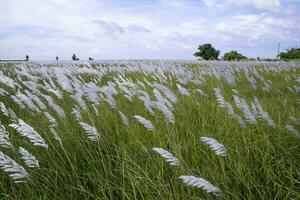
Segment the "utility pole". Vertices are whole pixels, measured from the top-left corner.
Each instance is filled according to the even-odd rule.
[[[280,50],[280,41],[278,44],[278,52],[276,57],[279,58]]]

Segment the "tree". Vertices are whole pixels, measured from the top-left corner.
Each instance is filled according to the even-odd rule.
[[[243,59],[247,59],[247,57],[241,54],[236,51],[232,51],[234,50],[231,51],[224,54],[223,59],[226,61],[233,61],[231,60],[239,61]]]
[[[211,44],[207,43],[205,44],[199,45],[198,48],[199,51],[194,53],[195,58],[196,57],[200,57],[204,59],[205,60],[218,60],[218,57],[220,53],[220,51],[215,49]]]
[[[288,60],[293,59],[300,59],[300,48],[290,48],[292,49],[287,49],[287,52],[281,52],[279,55],[280,59],[284,59]]]

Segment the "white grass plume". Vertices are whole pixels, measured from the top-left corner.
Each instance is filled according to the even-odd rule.
[[[158,83],[154,83],[153,86],[154,87],[162,92],[172,103],[176,103],[177,101],[177,96],[167,87]]]
[[[199,94],[203,96],[208,97],[208,96],[203,90],[199,89],[195,89],[194,91],[199,93]]]
[[[92,141],[96,141],[100,139],[100,136],[96,128],[95,127],[83,122],[79,122],[80,125],[85,131],[88,135],[88,138]]]
[[[0,109],[6,117],[9,117],[13,123],[17,123],[18,119],[14,111],[10,108],[8,107],[7,109],[5,106],[1,101],[0,104]]]
[[[255,113],[252,113],[251,110],[246,102],[243,98],[239,98],[237,95],[233,95],[234,100],[237,107],[243,112],[245,117],[248,122],[252,124],[256,124],[256,118]]]
[[[29,139],[34,145],[35,146],[39,146],[48,149],[48,145],[46,144],[44,139],[29,125],[27,123],[20,119],[18,119],[18,123],[16,124],[10,124],[9,126],[15,129],[20,135]]]
[[[257,112],[258,116],[263,119],[267,121],[268,125],[272,127],[275,127],[275,123],[274,122],[267,112],[265,111],[260,103],[258,98],[256,96],[252,105],[252,106],[254,110],[254,112]]]
[[[50,131],[54,139],[60,143],[62,146],[62,141],[57,132],[54,128],[55,127],[50,127]]]
[[[300,125],[300,120],[293,116],[290,116],[289,119],[294,123],[298,125]]]
[[[141,95],[138,97],[142,102],[143,100],[144,105],[146,109],[150,114],[154,116],[155,114],[152,108],[152,102],[150,97],[148,93],[142,90],[138,90],[138,93]]]
[[[146,128],[151,131],[154,131],[155,129],[155,128],[151,121],[148,120],[143,117],[138,115],[134,115],[134,118]]]
[[[153,102],[153,106],[162,112],[166,119],[169,123],[175,124],[175,120],[174,116],[172,112],[163,102],[160,102],[156,101],[158,102]]]
[[[44,114],[45,116],[51,124],[51,126],[57,126],[57,121],[56,120],[52,115],[45,111]]]
[[[7,91],[1,88],[0,89],[0,96],[5,96],[9,94]]]
[[[9,116],[11,120],[13,123],[17,123],[18,119],[18,118],[15,113],[11,108],[6,109],[8,110],[9,114]]]
[[[200,188],[207,192],[207,193],[211,193],[215,195],[217,195],[222,192],[221,191],[219,188],[211,184],[211,183],[204,179],[199,177],[192,176],[188,176],[184,175],[186,176],[180,176],[179,179],[181,179],[183,183],[187,185],[188,186]]]
[[[9,174],[9,177],[16,183],[23,182],[25,181],[21,179],[28,178],[29,176],[29,175],[24,168],[20,165],[14,160],[12,159],[8,156],[2,152],[0,152],[0,168]]]
[[[5,148],[11,148],[13,147],[9,139],[9,135],[8,135],[6,130],[4,126],[0,124],[0,146],[4,147]]]
[[[45,95],[42,96],[47,100],[49,106],[56,111],[57,114],[62,117],[63,115],[64,117],[65,113],[63,109],[58,105],[55,103],[54,102],[51,96]]]
[[[129,124],[129,123],[128,119],[126,115],[120,111],[119,110],[119,114],[121,118],[123,123],[128,126]]]
[[[177,87],[180,93],[181,94],[186,96],[190,96],[190,94],[188,90],[179,84],[176,84]]]
[[[157,101],[163,103],[172,111],[174,111],[174,107],[172,103],[168,100],[169,99],[161,95],[160,91],[158,89],[154,88],[153,91],[155,98],[156,96]]]
[[[288,124],[284,127],[288,130],[298,138],[300,139],[300,135],[299,131],[292,126]]]
[[[23,147],[19,147],[19,154],[20,154],[22,159],[25,163],[27,167],[32,168],[40,167],[39,166],[39,164],[37,159],[24,148]]]
[[[161,148],[156,147],[152,148],[152,150],[158,153],[161,157],[165,158],[166,162],[170,163],[169,164],[169,165],[174,166],[179,165],[180,162],[179,161],[174,155],[166,150],[165,150]]]
[[[220,143],[216,140],[214,138],[204,137],[200,137],[201,142],[202,142],[210,146],[210,148],[214,151],[216,155],[221,156],[225,156],[227,155],[227,151],[224,145]]]
[[[72,112],[71,113],[75,115],[76,120],[80,122],[82,119],[80,111],[78,107],[74,107],[76,108],[72,108]]]
[[[3,116],[9,117],[9,112],[6,107],[4,103],[2,102],[0,102],[0,108],[1,112],[5,115]]]
[[[33,102],[29,97],[22,93],[22,92],[19,91],[14,95],[30,109],[35,112],[40,112],[40,110]]]
[[[220,88],[214,88],[215,94],[215,96],[219,105],[219,107],[224,108],[226,108],[229,115],[233,117],[235,119],[244,127],[246,127],[246,125],[242,118],[242,117],[235,113],[233,108],[231,104],[225,100],[223,96],[222,97]]]
[[[215,94],[215,96],[220,107],[225,108],[226,108],[226,102],[224,98],[221,94],[221,92],[220,88],[214,88]]]
[[[97,117],[98,116],[99,118],[99,112],[96,105],[92,104],[92,107]]]

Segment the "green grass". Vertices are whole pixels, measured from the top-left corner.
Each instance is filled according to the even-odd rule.
[[[8,131],[11,142],[16,147],[15,151],[0,147],[1,151],[23,165],[16,149],[20,146],[24,147],[39,160],[40,168],[33,169],[25,168],[30,174],[30,178],[27,182],[15,184],[1,169],[0,194],[1,199],[162,199],[231,199],[282,199],[300,198],[300,140],[283,127],[287,124],[291,124],[288,116],[294,116],[300,120],[300,107],[299,103],[300,93],[289,91],[286,87],[298,84],[293,80],[285,82],[284,78],[287,74],[295,78],[300,76],[300,68],[296,70],[283,72],[259,72],[265,79],[272,81],[272,92],[266,92],[262,90],[263,82],[257,79],[257,89],[252,88],[242,72],[236,72],[236,84],[232,86],[227,84],[224,79],[207,76],[200,86],[190,82],[182,85],[190,91],[191,96],[184,96],[179,94],[176,88],[177,79],[174,75],[164,85],[168,86],[178,97],[178,101],[174,106],[175,125],[168,123],[159,111],[155,110],[156,115],[152,116],[146,111],[143,103],[136,96],[131,103],[121,94],[114,96],[117,102],[116,110],[103,101],[98,107],[99,116],[97,116],[89,101],[85,99],[88,106],[88,111],[81,110],[83,121],[94,125],[102,137],[99,141],[93,142],[87,139],[86,134],[71,113],[72,109],[76,103],[71,97],[70,93],[64,92],[63,100],[44,90],[43,93],[51,95],[55,102],[64,109],[66,116],[61,118],[48,106],[48,112],[58,120],[57,131],[62,139],[63,147],[53,139],[49,129],[50,124],[42,113],[33,114],[29,109],[20,109],[9,96],[0,96],[0,101],[14,110],[18,117],[30,124],[46,141],[49,146],[48,150],[33,146],[28,140],[22,137],[14,130],[8,126],[11,120],[0,112],[0,120]],[[256,125],[247,124],[247,128],[243,127],[227,113],[226,109],[219,107],[213,92],[214,87],[221,88],[222,94],[227,101],[234,105],[231,89],[239,90],[239,96],[243,98],[250,104],[255,96],[259,99],[264,108],[276,123],[276,128],[269,127],[265,121],[259,119]],[[186,186],[177,178],[182,175],[191,175],[204,178],[222,190],[222,194],[217,197],[202,190]],[[216,156],[208,146],[200,142],[200,136],[206,136],[215,138],[226,147],[229,154],[225,157]],[[166,149],[173,153],[180,161],[180,166],[170,166],[157,154],[151,150],[154,146]],[[153,122],[156,128],[153,132],[147,130],[131,116],[140,115]],[[136,72],[126,73],[126,78],[132,78],[133,81],[146,79],[153,83],[155,77]],[[96,85],[101,86],[112,80],[118,73],[109,71]],[[15,80],[14,68],[10,66],[3,66],[0,71]],[[122,123],[118,112],[120,109],[129,119],[129,127]],[[208,96],[207,98],[191,91],[197,88],[202,89]],[[0,87],[13,94],[17,92],[0,83]],[[83,79],[87,82],[92,81],[93,75],[84,74]],[[153,99],[152,88],[147,86],[146,90]],[[203,66],[191,66],[191,72]],[[241,112],[234,106],[236,113],[242,116]],[[299,125],[293,124],[296,129],[300,129]],[[194,73],[194,79],[200,78]],[[185,69],[190,69],[188,64]],[[284,100],[288,101],[283,105]]]

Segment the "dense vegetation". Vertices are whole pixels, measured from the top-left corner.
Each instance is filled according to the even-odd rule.
[[[31,63],[0,65],[0,166],[1,170],[0,193],[1,199],[172,199],[265,199],[300,199],[300,120],[300,64],[291,62],[240,62],[196,62],[112,61],[88,63],[81,62]]]
[[[244,59],[245,61],[247,58],[247,57],[241,54],[236,51],[232,51],[234,50],[231,51],[224,54],[223,59],[225,61],[239,61]]]
[[[194,53],[194,56],[199,57],[200,57],[205,60],[218,60],[219,55],[220,53],[220,51],[215,49],[211,44],[207,43],[201,45],[199,45],[198,50],[198,51]]]
[[[263,58],[257,57],[256,59],[252,58],[249,58],[239,53],[235,50],[225,53],[223,57],[222,56],[222,60],[227,61],[281,61],[279,60],[288,61],[299,61],[300,59],[300,48],[292,48],[287,50],[287,52],[282,52],[278,55],[276,59],[270,58]],[[194,56],[200,58],[204,60],[218,60],[218,58],[220,54],[220,50],[216,50],[210,43],[206,43],[198,46],[198,51],[194,53]]]
[[[288,49],[287,52],[283,52],[279,54],[280,59],[287,60],[300,59],[300,48],[290,48],[292,49]]]

